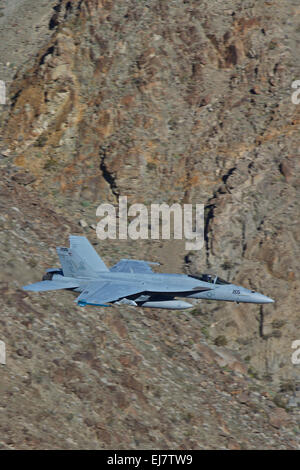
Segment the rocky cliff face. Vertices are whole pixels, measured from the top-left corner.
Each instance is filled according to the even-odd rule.
[[[300,77],[297,43],[299,6],[291,1],[260,2],[232,0],[222,2],[182,0],[161,1],[60,0],[55,7],[48,24],[37,53],[28,65],[21,61],[10,87],[8,103],[2,113],[2,197],[3,293],[9,287],[2,333],[12,352],[12,364],[20,373],[5,370],[9,413],[24,400],[31,404],[34,392],[40,398],[40,412],[49,421],[44,430],[32,428],[30,417],[26,415],[23,424],[29,436],[26,442],[8,426],[12,441],[2,445],[32,447],[60,445],[50,429],[62,402],[69,401],[72,436],[62,433],[63,447],[141,447],[150,446],[218,447],[297,446],[296,413],[282,417],[270,399],[276,395],[276,403],[285,407],[299,377],[299,368],[291,363],[291,342],[300,338],[299,217],[299,107],[291,103],[292,81]],[[48,247],[66,243],[67,234],[78,230],[78,221],[84,217],[88,224],[96,224],[95,210],[100,202],[117,203],[119,196],[127,195],[129,203],[205,203],[205,246],[200,252],[186,252],[180,243],[140,241],[136,243],[104,242],[98,246],[109,264],[123,256],[162,258],[165,262],[164,270],[212,271],[239,284],[256,289],[276,299],[276,303],[265,307],[203,302],[190,314],[176,315],[159,311],[136,312],[126,308],[110,314],[99,309],[83,314],[66,293],[49,300],[49,296],[24,296],[18,288],[52,262]],[[236,422],[227,398],[230,394],[237,414],[249,411],[252,422],[242,439],[238,437],[246,422]],[[217,425],[226,433],[215,439],[204,427]],[[121,418],[103,413],[115,406],[121,411]],[[120,436],[128,435],[126,443],[112,431],[118,425],[122,422]],[[184,401],[177,410],[169,396],[178,391],[176,402]],[[175,415],[159,419],[161,409],[172,410]],[[28,389],[19,396],[22,380],[28,381]],[[215,384],[221,395],[212,397],[209,391]],[[87,237],[96,241],[94,230],[86,228]],[[225,360],[226,354],[237,355],[237,367],[233,358]],[[241,390],[249,402],[238,399]],[[77,429],[85,429],[80,441]],[[185,372],[176,369],[181,361]],[[254,434],[258,425],[261,435]]]

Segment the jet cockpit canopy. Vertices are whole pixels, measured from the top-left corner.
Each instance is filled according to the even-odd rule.
[[[221,285],[227,285],[231,284],[231,283],[215,275],[209,274],[201,274],[199,275],[192,275],[193,278],[200,280],[204,282]]]

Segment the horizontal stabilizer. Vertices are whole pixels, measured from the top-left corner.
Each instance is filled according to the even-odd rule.
[[[50,280],[44,280],[46,281],[42,281],[31,284],[28,285],[23,287],[23,290],[30,291],[39,292],[57,290],[62,289],[66,289],[75,288],[79,286],[79,282],[74,280],[67,281],[63,281],[57,280],[58,281]]]

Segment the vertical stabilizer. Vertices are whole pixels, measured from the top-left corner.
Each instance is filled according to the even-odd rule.
[[[101,272],[108,272],[109,270],[89,241],[84,236],[70,236],[70,248],[57,247],[57,252],[60,259],[64,275],[68,277],[75,277],[94,278]]]

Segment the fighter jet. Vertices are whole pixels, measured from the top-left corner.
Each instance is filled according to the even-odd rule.
[[[58,247],[57,251],[61,264],[61,268],[48,269],[43,277],[43,280],[23,287],[24,290],[39,292],[66,289],[80,293],[75,302],[82,307],[90,305],[102,307],[125,304],[134,306],[180,310],[195,306],[194,305],[178,298],[194,299],[220,300],[225,301],[261,304],[273,303],[275,301],[259,293],[233,284],[218,277],[208,274],[196,275],[156,273],[152,270],[151,265],[160,264],[141,260],[122,259],[109,269],[105,264],[86,237],[70,235],[70,248]]]

